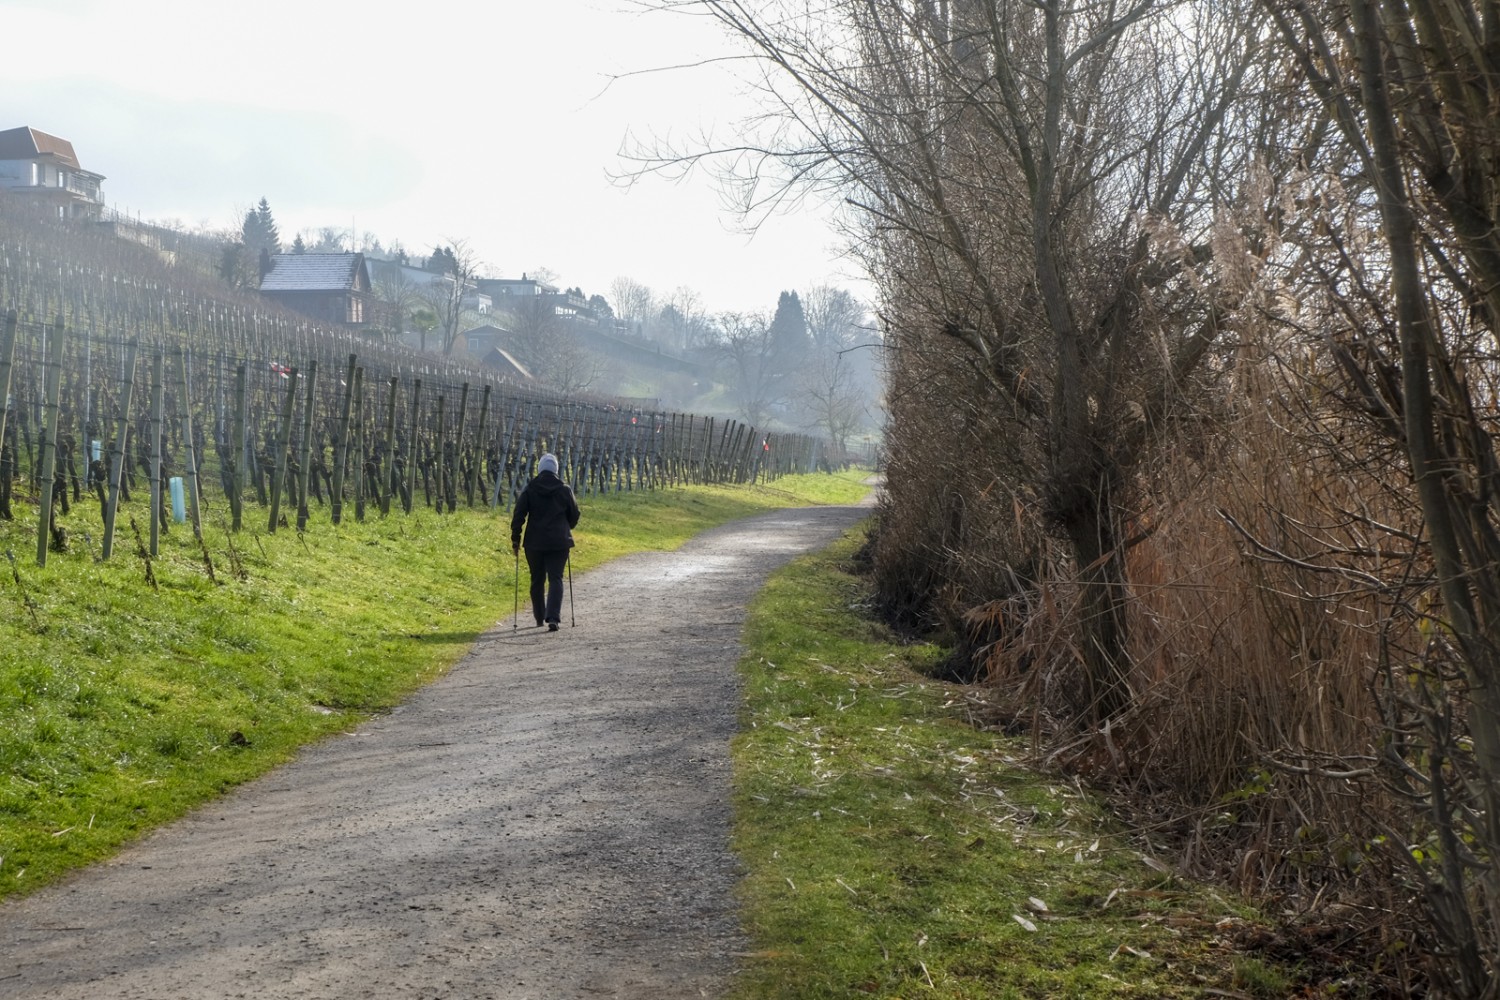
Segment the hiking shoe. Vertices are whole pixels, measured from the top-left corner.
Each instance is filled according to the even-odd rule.
[[[556,622],[548,622],[547,625],[548,630],[554,632],[559,630],[560,625]]]

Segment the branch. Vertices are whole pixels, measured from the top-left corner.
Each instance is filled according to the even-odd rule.
[[[1272,559],[1310,572],[1340,576],[1359,582],[1376,589],[1384,589],[1385,582],[1370,574],[1347,567],[1335,567],[1322,566],[1299,559],[1265,544],[1256,538],[1231,515],[1222,508],[1216,508],[1216,513],[1247,541],[1258,552]]]

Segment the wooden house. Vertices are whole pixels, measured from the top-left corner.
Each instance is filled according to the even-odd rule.
[[[307,317],[321,322],[362,329],[374,320],[375,310],[369,271],[362,253],[271,254],[264,264],[259,290],[264,295]]]

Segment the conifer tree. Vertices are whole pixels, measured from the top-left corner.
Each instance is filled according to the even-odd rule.
[[[257,207],[247,211],[242,227],[241,241],[250,252],[250,259],[257,259],[262,248],[272,254],[277,254],[281,252],[279,233],[267,200],[263,197]]]
[[[777,307],[771,325],[772,348],[783,371],[791,371],[805,355],[809,340],[807,320],[797,291],[783,291],[780,295]]]
[[[428,260],[426,270],[440,274],[452,274],[458,270],[458,262],[452,249],[438,246]]]
[[[240,244],[246,247],[257,247],[260,243],[259,219],[255,209],[249,209],[242,224]]]
[[[279,233],[266,198],[263,196],[256,210],[258,229],[261,240],[260,248],[267,249],[271,254],[281,253],[281,247]]]

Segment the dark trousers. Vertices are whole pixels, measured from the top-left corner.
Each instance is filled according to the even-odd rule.
[[[563,574],[568,560],[569,550],[537,550],[527,549],[525,553],[530,574],[530,595],[535,619],[539,624],[543,622],[559,623],[563,592]]]

